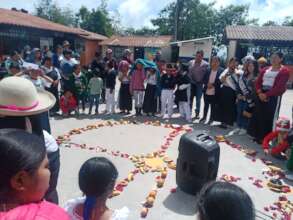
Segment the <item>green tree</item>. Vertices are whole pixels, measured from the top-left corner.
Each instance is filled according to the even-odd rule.
[[[178,0],[178,34],[177,39],[182,40],[210,36],[216,37],[216,43],[220,44],[223,40],[224,32],[226,25],[238,25],[257,24],[257,20],[253,19],[249,20],[248,15],[249,5],[228,5],[227,7],[223,7],[217,10],[214,6],[214,2],[208,4],[206,3],[200,2],[200,0]],[[152,20],[153,25],[156,27],[156,31],[160,34],[167,34],[172,35],[174,34],[176,7],[176,3],[170,3],[159,13],[158,18]]]
[[[52,0],[39,0],[39,1],[35,6],[35,15],[42,18],[49,20],[53,22],[58,23],[69,26],[74,26],[75,22],[75,17],[74,13],[69,7],[65,7],[63,8],[59,7],[57,3]]]
[[[248,19],[249,5],[229,5],[225,7],[222,7],[218,10],[215,12],[216,16],[215,16],[211,31],[212,35],[216,37],[216,43],[220,44],[223,43],[223,39],[225,27],[229,25],[257,25],[258,19]]]
[[[114,33],[114,29],[112,23],[113,21],[106,9],[105,2],[103,2],[100,6],[95,9],[89,10],[86,7],[82,6],[77,14],[76,13],[77,21],[78,25],[85,30],[101,34],[108,36],[110,36]]]

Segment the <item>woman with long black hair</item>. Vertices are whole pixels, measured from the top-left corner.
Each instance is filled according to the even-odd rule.
[[[57,183],[60,165],[60,158],[59,149],[54,139],[44,129],[42,121],[42,115],[54,106],[56,99],[52,94],[44,90],[37,90],[33,84],[29,80],[19,77],[8,77],[0,81],[0,129],[11,128],[21,129],[39,136],[46,146],[49,162],[51,174],[49,188],[45,196],[46,200],[58,204]]]
[[[258,77],[255,84],[256,89],[257,97],[255,101],[255,107],[251,121],[248,130],[248,134],[252,136],[257,143],[261,144],[265,136],[273,130],[273,126],[278,118],[279,114],[280,107],[282,95],[286,90],[286,86],[289,79],[289,70],[282,65],[283,59],[283,54],[279,52],[272,54],[271,59],[271,66],[263,70]]]

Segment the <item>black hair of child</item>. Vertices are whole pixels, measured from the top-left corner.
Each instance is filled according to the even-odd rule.
[[[237,186],[233,184],[225,182],[212,182],[214,183],[207,184],[202,190],[199,195],[197,206],[200,216],[200,220],[236,220],[255,220],[255,212],[254,205],[250,197],[244,190]]]
[[[11,178],[19,172],[21,171],[25,171],[33,175],[37,170],[40,166],[46,155],[46,149],[43,140],[35,134],[31,134],[23,130],[19,129],[0,129],[0,177],[1,175],[0,184],[0,202],[5,202],[5,194],[11,190],[10,183]]]
[[[72,55],[72,50],[68,49],[65,49],[63,52],[64,57],[66,55],[70,55],[68,54]]]
[[[95,157],[86,161],[81,167],[79,173],[79,186],[81,191],[88,197],[108,197],[110,192],[113,190],[116,180],[118,176],[118,172],[116,168],[113,163],[106,158],[102,157]]]

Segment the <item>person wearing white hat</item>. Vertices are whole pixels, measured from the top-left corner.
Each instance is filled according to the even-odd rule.
[[[44,90],[40,90],[35,87],[32,82],[24,78],[11,76],[13,77],[8,77],[0,81],[0,129],[11,128],[15,128],[22,129],[40,136],[46,142],[50,144],[44,136],[43,128],[41,123],[40,114],[46,112],[54,106],[56,99],[52,94]],[[50,186],[45,198],[49,201],[56,203],[58,203],[58,197],[56,189],[58,176],[59,174],[60,162],[59,149],[50,145],[46,145],[50,166],[51,175],[50,182]],[[47,137],[49,134],[45,133]]]

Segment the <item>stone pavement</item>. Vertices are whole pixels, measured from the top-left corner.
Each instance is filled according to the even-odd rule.
[[[80,144],[86,144],[86,146],[100,146],[109,149],[106,153],[74,147],[71,148],[61,147],[61,169],[58,187],[61,206],[67,200],[81,195],[78,186],[78,171],[82,163],[90,157],[99,156],[105,156],[112,160],[117,167],[119,172],[119,176],[118,180],[122,180],[128,176],[129,172],[135,169],[134,164],[128,159],[107,154],[107,152],[118,151],[132,155],[134,154],[138,155],[150,153],[160,149],[161,145],[165,143],[168,136],[173,129],[161,126],[143,125],[144,121],[149,120],[145,117],[141,117],[139,120],[141,124],[133,124],[109,126],[84,132],[79,135],[73,135],[70,141]],[[230,139],[233,143],[239,144],[249,149],[256,149],[258,153],[255,158],[248,157],[242,152],[233,148],[225,143],[220,143],[221,152],[218,178],[225,174],[230,176],[242,178],[235,183],[242,187],[250,194],[254,201],[257,209],[264,212],[264,207],[271,205],[278,200],[280,194],[270,191],[267,187],[259,188],[253,184],[254,180],[248,178],[251,177],[266,181],[262,172],[268,167],[258,158],[263,158],[264,156],[259,146],[250,141],[249,137],[243,136],[241,137],[234,137]],[[168,174],[163,188],[159,189],[154,205],[149,211],[147,219],[154,220],[160,219],[165,220],[178,219],[183,220],[196,219],[195,202],[196,198],[182,192],[178,189],[174,194],[170,191],[176,188],[175,171],[168,169]],[[120,195],[109,200],[109,206],[114,209],[118,209],[127,206],[130,210],[130,220],[140,219],[140,212],[142,208],[142,203],[145,199],[150,191],[156,186],[156,177],[160,174],[150,172],[143,175],[138,173],[132,182],[126,187]],[[118,121],[121,119],[121,115],[108,116],[103,115],[95,117],[82,116],[78,119],[72,118],[63,119],[57,118],[51,120],[52,128],[54,136],[62,135],[70,131],[71,129],[85,127],[92,124],[103,123],[107,120]],[[291,90],[284,95],[281,112],[281,115],[285,115],[291,118],[291,111],[293,103],[293,91]],[[195,123],[191,125],[193,129],[199,129],[209,133],[211,135],[218,135],[227,134],[228,131],[202,124]],[[182,132],[170,142],[170,146],[166,152],[170,158],[176,161],[178,154],[178,145],[180,137],[184,132]],[[266,158],[284,168],[284,163],[268,157]],[[180,124],[185,123],[178,119],[171,119],[170,123]],[[293,193],[287,195],[293,202]],[[271,218],[262,216],[264,220]],[[273,212],[265,212],[268,214],[273,214]],[[133,121],[133,116],[129,118]],[[293,183],[287,182],[293,186]]]

